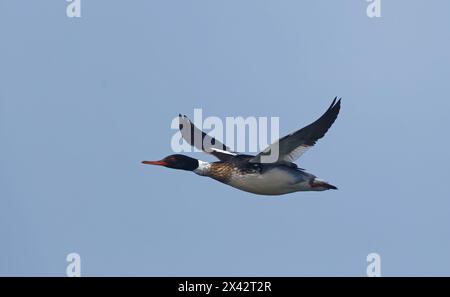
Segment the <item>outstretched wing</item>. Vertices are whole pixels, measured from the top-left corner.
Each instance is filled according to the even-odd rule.
[[[225,161],[236,155],[233,151],[226,146],[215,138],[205,133],[196,127],[189,119],[186,115],[179,114],[179,128],[183,139],[187,141],[190,145],[195,147],[200,150],[213,155],[221,161]]]
[[[268,162],[293,162],[311,147],[315,145],[318,140],[323,137],[328,130],[332,125],[336,119],[340,110],[341,98],[336,103],[337,97],[336,97],[326,112],[317,120],[311,124],[295,132],[285,136],[272,144],[263,151],[250,160],[250,162],[258,162],[267,163],[263,160],[272,160]],[[274,153],[275,158],[269,156]],[[278,150],[278,158],[276,153]]]

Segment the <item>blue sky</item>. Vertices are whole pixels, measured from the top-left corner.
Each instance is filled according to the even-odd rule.
[[[80,253],[83,275],[149,275],[187,275],[365,276],[368,253],[377,252],[381,257],[382,275],[450,275],[450,191],[448,186],[450,85],[450,5],[449,1],[382,0],[382,18],[367,18],[365,1],[256,1],[156,0],[152,1],[82,0],[82,18],[67,18],[65,1],[0,0],[0,137],[0,275],[65,275],[67,253]],[[340,190],[317,193],[296,193],[275,198],[251,195],[191,173],[140,165],[141,160],[158,159],[170,154],[171,121],[179,112],[192,116],[195,108],[202,108],[204,116],[279,116],[281,136],[313,121],[326,109],[335,95],[343,98],[341,114],[324,139],[297,162],[300,166],[338,186]],[[211,161],[211,157],[192,152],[191,156]]]

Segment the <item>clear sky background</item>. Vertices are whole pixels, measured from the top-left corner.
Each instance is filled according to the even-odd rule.
[[[239,276],[310,276],[314,275],[365,276],[368,254],[375,251],[381,255],[382,275],[450,275],[449,113],[450,109],[450,1],[382,0],[382,18],[367,18],[365,0],[319,1],[230,0],[82,1],[81,19],[67,18],[65,1],[0,0],[0,275],[65,275],[67,253],[80,253],[82,275],[99,276],[174,276],[226,275]],[[180,112],[192,116],[194,108],[202,108],[204,116],[279,116],[281,136],[312,122],[325,110],[335,96],[343,97],[341,114],[325,138],[299,160],[298,165],[338,186],[340,190],[317,193],[296,193],[278,197],[254,196],[192,173],[140,165],[141,160],[158,159],[172,153],[170,121]],[[204,160],[214,160],[201,152],[189,154]]]

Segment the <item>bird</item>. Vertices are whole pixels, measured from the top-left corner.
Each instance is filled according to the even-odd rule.
[[[189,119],[186,115],[179,114],[179,128],[183,139],[196,148],[210,154],[220,160],[215,162],[208,162],[200,160],[181,154],[170,155],[158,161],[142,161],[143,164],[163,166],[169,168],[195,172],[198,175],[208,177],[243,191],[261,195],[282,195],[295,192],[337,190],[337,187],[297,166],[294,162],[310,148],[314,146],[318,140],[322,138],[333,124],[338,116],[341,106],[341,97],[338,101],[336,97],[323,115],[312,123],[300,129],[277,140],[256,155],[242,154],[233,151],[215,138],[198,129]],[[271,153],[276,151],[279,152],[272,157]],[[198,138],[202,141],[193,141]]]

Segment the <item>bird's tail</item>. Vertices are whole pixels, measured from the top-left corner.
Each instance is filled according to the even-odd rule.
[[[311,187],[314,188],[319,189],[328,190],[332,189],[335,190],[339,189],[336,186],[332,185],[325,181],[317,178],[314,178],[310,183]]]

